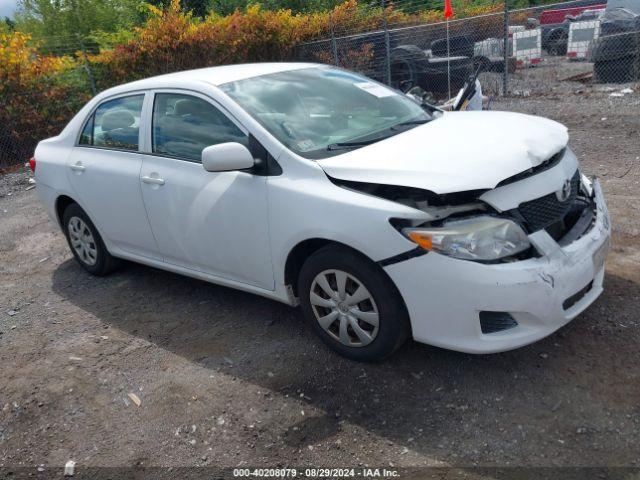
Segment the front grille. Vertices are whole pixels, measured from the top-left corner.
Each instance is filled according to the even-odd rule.
[[[555,192],[531,201],[525,202],[518,207],[518,211],[525,221],[528,227],[529,231],[534,232],[548,227],[557,222],[562,221],[570,210],[575,200],[579,190],[580,182],[580,175],[578,169],[572,178],[570,183],[571,187],[569,197],[564,201],[560,201]]]

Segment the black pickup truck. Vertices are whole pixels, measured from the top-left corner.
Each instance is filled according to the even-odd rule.
[[[381,82],[386,83],[390,72],[391,85],[396,88],[404,88],[408,85],[421,87],[435,99],[440,100],[449,96],[449,88],[452,96],[456,94],[474,70],[474,38],[467,36],[451,35],[447,52],[446,31],[442,28],[435,28],[430,24],[391,29],[386,32],[381,30],[335,38],[335,53],[329,54],[332,58],[337,55],[339,64],[343,64]],[[371,58],[365,64],[355,67],[342,60],[352,58],[362,51],[368,51]],[[313,52],[319,47],[312,45],[307,49],[303,48],[298,55],[300,59],[319,58]],[[327,41],[321,48],[326,52],[331,46]],[[387,64],[387,41],[390,54]],[[321,59],[327,60],[326,53]],[[450,72],[450,81],[448,81],[448,72]]]

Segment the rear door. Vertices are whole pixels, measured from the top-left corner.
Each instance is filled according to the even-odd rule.
[[[237,142],[249,146],[248,134],[228,113],[210,99],[194,92],[176,91],[156,91],[153,102],[149,135],[150,154],[145,154],[140,179],[144,202],[152,229],[165,262],[227,279],[268,289],[274,288],[268,230],[267,191],[266,177],[249,171],[205,172],[201,162],[201,152],[207,146],[228,142]]]
[[[140,152],[140,129],[142,113],[146,94],[142,92],[107,99],[98,106],[86,121],[81,134],[67,162],[67,174],[78,201],[106,240],[126,252],[161,260],[147,217],[142,198],[139,179],[143,158]]]

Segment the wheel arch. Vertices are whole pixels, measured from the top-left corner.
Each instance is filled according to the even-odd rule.
[[[324,247],[333,244],[343,246],[348,246],[338,241],[318,237],[316,238],[310,238],[299,242],[290,250],[285,261],[284,274],[284,282],[286,286],[290,287],[294,295],[298,297],[297,286],[297,280],[303,265],[308,258],[314,253]]]
[[[331,239],[318,237],[303,240],[296,244],[290,251],[286,258],[284,272],[284,283],[292,289],[293,293],[297,296],[297,282],[302,266],[309,257],[319,250],[329,245],[333,245],[348,249],[360,256],[377,265],[377,262],[361,251],[343,242]]]
[[[63,225],[63,219],[64,213],[67,207],[72,204],[79,204],[76,200],[67,195],[63,194],[57,197],[55,203],[55,210],[58,223],[62,229]]]
[[[407,308],[402,294],[393,280],[379,263],[361,251],[345,243],[331,239],[319,237],[315,237],[299,241],[290,251],[286,258],[284,270],[284,283],[297,298],[299,296],[297,290],[298,277],[305,262],[309,257],[319,250],[329,245],[333,245],[345,248],[368,260],[376,265],[395,287],[403,305]]]

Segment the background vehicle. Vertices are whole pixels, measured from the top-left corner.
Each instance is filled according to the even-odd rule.
[[[540,18],[542,41],[542,48],[547,51],[550,55],[565,55],[567,52],[567,44],[569,33],[570,24],[574,22],[596,20],[602,16],[604,11],[604,5],[596,5],[589,7],[579,7],[568,9],[548,11],[542,12]],[[561,15],[565,15],[559,23],[551,20],[557,20]],[[554,15],[544,15],[552,12]]]
[[[482,71],[487,71],[500,72],[504,70],[504,40],[499,38],[489,38],[475,43],[474,47],[474,65],[481,68]],[[513,73],[516,68],[516,60],[513,56],[513,43],[512,38],[509,38],[507,44],[508,51],[507,68],[509,73]]]
[[[450,39],[449,56],[447,56],[447,47],[445,38],[431,42],[431,49],[423,50],[415,45],[401,45],[391,50],[391,86],[398,87],[404,81],[410,80],[416,85],[431,93],[435,98],[441,98],[449,95],[449,86],[452,92],[456,91],[462,87],[466,79],[473,71],[473,42],[467,37],[454,37]],[[450,72],[450,84],[447,77]]]
[[[563,23],[567,16],[572,17],[578,16],[586,10],[596,10],[605,8],[606,3],[599,2],[582,2],[584,5],[558,9],[549,9],[541,12],[539,20],[541,25],[553,25]]]
[[[594,72],[597,80],[601,82],[629,82],[640,79],[640,0],[629,0],[617,1],[609,1],[601,22],[600,38],[594,41],[590,51],[590,57],[594,64]]]

